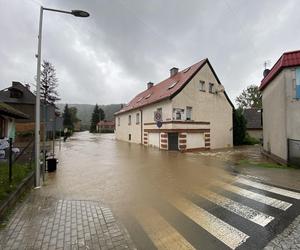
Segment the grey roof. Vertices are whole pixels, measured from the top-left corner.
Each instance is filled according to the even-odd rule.
[[[10,103],[30,104],[35,104],[35,95],[25,86],[19,82],[12,82],[12,86],[8,88],[4,89],[0,91],[0,100],[1,102]],[[21,93],[22,91],[22,97],[18,98],[14,98],[10,97],[10,90],[14,90],[12,89],[19,90]]]
[[[0,114],[15,118],[22,119],[27,119],[29,118],[28,115],[27,115],[20,111],[4,103],[0,102]]]
[[[246,124],[247,129],[262,129],[262,110],[257,108],[252,108],[250,109],[245,109],[244,111],[244,115],[247,122],[247,126]]]

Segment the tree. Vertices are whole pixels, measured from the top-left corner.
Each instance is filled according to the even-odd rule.
[[[74,124],[78,122],[79,120],[77,116],[77,108],[75,107],[70,107],[69,110],[71,117],[71,121],[74,127]]]
[[[42,64],[41,79],[41,96],[42,100],[45,100],[50,103],[54,103],[59,100],[60,100],[59,95],[57,91],[58,84],[58,80],[56,76],[56,71],[54,65],[49,62],[45,60],[44,60]]]
[[[233,117],[233,144],[236,145],[240,145],[244,144],[244,142],[246,134],[246,120],[243,113],[243,109],[241,108],[234,110]]]
[[[90,133],[94,133],[98,132],[97,129],[97,123],[98,125],[99,121],[104,120],[105,116],[104,111],[96,104],[92,114],[91,121],[90,129]]]
[[[236,98],[236,102],[239,108],[245,109],[248,108],[262,108],[262,95],[260,91],[259,92],[259,87],[255,85],[251,85],[242,91],[242,93]]]
[[[72,115],[68,106],[68,104],[66,104],[64,109],[63,118],[63,124],[64,128],[68,128],[66,129],[73,131],[74,127],[72,120]]]

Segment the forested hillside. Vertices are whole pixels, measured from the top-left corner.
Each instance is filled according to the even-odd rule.
[[[92,113],[95,105],[85,104],[68,104],[69,107],[76,107],[77,109],[77,117],[81,120],[81,124],[83,128],[89,128]],[[105,115],[105,120],[113,120],[114,118],[114,113],[120,110],[121,108],[121,104],[112,104],[108,105],[99,105],[100,108],[104,111]],[[57,104],[55,105],[59,108],[60,112],[64,112],[63,111],[65,104]]]

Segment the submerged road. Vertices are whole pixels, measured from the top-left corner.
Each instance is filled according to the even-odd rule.
[[[262,249],[279,233],[283,231],[300,213],[300,195],[298,191],[289,189],[242,176],[232,175],[224,162],[210,159],[197,154],[161,151],[157,149],[116,141],[111,134],[93,135],[86,132],[76,134],[66,142],[58,153],[59,163],[57,172],[48,174],[46,183],[41,190],[34,191],[25,205],[19,208],[4,231],[0,232],[0,242],[4,248],[13,249],[22,246],[26,249],[177,249]],[[24,233],[23,227],[29,228],[31,233]]]

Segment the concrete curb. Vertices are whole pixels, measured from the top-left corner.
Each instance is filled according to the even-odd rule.
[[[19,185],[15,191],[9,195],[9,197],[1,204],[0,205],[0,220],[2,220],[4,215],[8,210],[14,206],[24,192],[33,187],[34,183],[34,172],[31,172]]]

